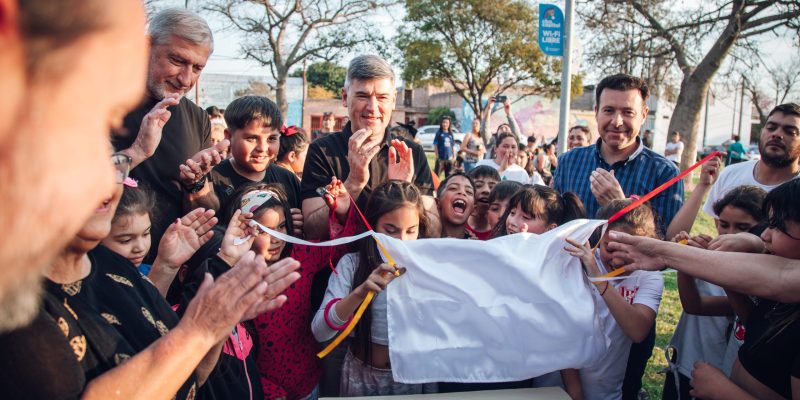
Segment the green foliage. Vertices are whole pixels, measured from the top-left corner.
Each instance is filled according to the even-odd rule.
[[[584,73],[580,72],[572,76],[571,85],[571,94],[572,98],[573,98],[583,95],[583,90],[584,82],[583,84]]]
[[[402,54],[403,79],[412,84],[438,83],[447,82],[464,98],[477,115],[484,109],[481,100],[496,92],[501,92],[512,86],[547,95],[557,95],[560,86],[557,78],[560,66],[556,58],[548,58],[540,51],[537,41],[537,14],[534,8],[523,0],[407,0],[405,26],[401,29],[396,43]]]
[[[451,120],[451,125],[455,125],[456,119],[455,113],[449,108],[445,107],[438,107],[431,110],[428,115],[427,120],[432,124],[439,124],[443,116],[449,116]]]
[[[332,62],[324,61],[310,64],[307,68],[306,74],[309,85],[320,87],[335,94],[338,99],[341,95],[341,90],[344,85],[347,69]],[[295,77],[302,77],[302,69],[297,68],[290,76]]]

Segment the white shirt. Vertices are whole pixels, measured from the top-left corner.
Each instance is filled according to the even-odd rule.
[[[586,400],[599,399],[621,399],[623,382],[632,340],[626,336],[606,305],[598,290],[606,285],[592,285],[596,287],[592,291],[597,304],[598,316],[603,323],[605,335],[610,339],[610,346],[605,356],[592,366],[579,370],[580,378]],[[606,290],[618,290],[623,297],[631,304],[642,304],[652,309],[657,314],[663,290],[663,279],[660,273],[647,271],[634,271],[624,280],[610,281],[611,287]],[[608,272],[599,257],[599,249],[595,253],[595,259],[600,270],[604,274]]]
[[[353,289],[353,282],[359,259],[358,253],[350,253],[343,256],[337,264],[336,273],[331,274],[323,301],[312,321],[312,332],[317,341],[322,342],[330,340],[340,332],[329,327],[324,318],[324,314],[327,304],[335,298],[345,298]],[[371,335],[371,342],[383,345],[388,345],[387,302],[387,288],[376,295],[371,305],[372,314]],[[328,319],[337,326],[345,325],[347,321],[340,320],[336,311],[337,302],[329,310]]]
[[[677,152],[673,154],[668,155],[664,156],[669,160],[673,161],[680,164],[682,154],[684,147],[684,143],[681,141],[676,142],[678,143],[668,142],[665,147],[665,150],[677,150]]]
[[[751,185],[759,187],[769,192],[781,184],[769,185],[761,184],[755,178],[755,169],[759,159],[730,165],[724,168],[719,177],[709,192],[707,199],[703,207],[703,211],[714,218],[718,218],[713,209],[713,205],[733,188],[743,185]]]
[[[529,176],[526,170],[518,165],[512,164],[507,167],[505,171],[501,172],[501,180],[510,180],[525,184],[533,184],[544,185],[544,181],[538,172],[534,171],[532,176]],[[500,172],[500,166],[492,159],[485,159],[478,162],[475,166],[486,165],[491,166]]]

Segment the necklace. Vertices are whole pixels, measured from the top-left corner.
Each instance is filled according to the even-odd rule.
[[[782,183],[774,184],[769,185],[763,184],[759,181],[757,172],[759,167],[760,166],[762,161],[760,160],[755,163],[753,168],[752,173],[753,178],[756,183],[768,186],[776,186]],[[800,168],[798,171],[794,173],[794,176],[789,179],[786,180],[788,181],[800,177]]]

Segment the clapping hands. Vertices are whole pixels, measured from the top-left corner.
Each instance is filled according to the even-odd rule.
[[[158,258],[163,264],[172,269],[176,270],[189,260],[200,247],[213,237],[213,233],[211,230],[217,223],[214,210],[206,210],[202,208],[198,208],[178,219],[168,227],[161,239],[158,249]]]
[[[398,180],[408,182],[412,182],[414,174],[414,165],[412,151],[403,140],[393,139],[388,152],[388,170],[387,175],[389,180]]]
[[[179,166],[180,173],[179,178],[180,182],[185,186],[191,186],[202,180],[213,168],[224,160],[223,154],[229,149],[230,142],[226,139],[209,148],[202,150],[189,159],[183,164]]]

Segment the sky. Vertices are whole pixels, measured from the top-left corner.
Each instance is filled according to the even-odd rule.
[[[214,34],[215,48],[203,72],[210,73],[271,76],[269,68],[261,66],[255,61],[246,59],[241,55],[240,46],[241,36],[235,32],[227,29],[223,20],[208,13],[201,13],[207,20]],[[404,11],[402,7],[395,7],[391,11],[381,10],[374,17],[375,25],[382,28],[384,36],[391,37],[395,36],[396,28],[404,16]],[[153,3],[156,8],[177,7],[184,7],[185,0],[160,0]],[[189,0],[189,8],[197,12],[198,0]],[[338,62],[345,66],[354,55],[350,54]]]
[[[268,68],[260,66],[257,62],[245,59],[241,54],[240,47],[241,36],[234,31],[226,29],[223,21],[218,17],[203,13],[214,32],[215,38],[215,49],[204,71],[210,73],[271,76]],[[764,52],[764,60],[773,66],[788,62],[792,57],[800,53],[797,48],[792,46],[792,39],[788,37],[777,37],[771,34],[767,34],[760,37],[760,42]],[[379,10],[375,16],[375,25],[381,28],[385,37],[394,37],[405,13],[403,7],[395,7],[390,10]],[[573,71],[583,71],[587,76],[584,82],[589,84],[600,78],[586,64],[579,56],[579,60],[584,62],[578,65],[573,65]],[[591,40],[588,31],[581,29],[580,21],[576,21],[576,34],[573,45],[580,48],[582,41]],[[169,7],[183,7],[186,0],[156,0],[152,3],[157,9]],[[201,0],[188,0],[189,8],[196,11]],[[338,61],[344,66],[355,55],[350,54]],[[544,1],[542,3],[554,3],[564,7],[564,0]],[[538,6],[539,1],[529,0],[533,6]],[[765,87],[768,94],[775,91]],[[761,79],[766,86],[767,79]],[[398,75],[401,71],[395,70]]]

